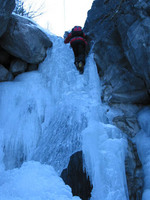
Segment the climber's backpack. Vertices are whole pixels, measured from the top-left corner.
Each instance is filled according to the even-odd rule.
[[[83,37],[84,36],[82,28],[79,26],[75,26],[72,30],[72,37],[80,36]]]

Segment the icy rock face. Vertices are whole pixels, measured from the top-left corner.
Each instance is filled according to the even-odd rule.
[[[128,149],[125,162],[126,174],[128,189],[130,200],[139,199],[143,198],[142,197],[143,183],[144,185],[143,176],[143,172],[141,163],[138,155],[136,146],[133,142],[133,139],[136,135],[139,130],[139,125],[137,121],[137,117],[139,109],[140,109],[139,106],[134,105],[120,104],[121,105],[117,104],[116,105],[112,107],[117,108],[115,107],[119,108],[123,114],[124,115],[119,115],[113,118],[112,121],[119,129],[123,130],[123,132],[127,134],[128,140]]]
[[[5,31],[6,31],[8,22],[9,20],[9,18],[12,12],[15,7],[15,0],[10,0],[12,1],[8,0],[0,0],[0,36],[2,36]]]
[[[44,60],[46,53],[47,48],[52,46],[52,43],[45,33],[39,29],[35,23],[28,19],[17,15],[12,14],[10,18],[7,30],[0,40],[0,45],[8,52],[12,55],[21,59],[27,62],[28,63],[36,64]]]
[[[130,199],[142,199],[143,177],[142,166],[137,153],[136,146],[132,143],[132,138],[136,135],[139,130],[139,126],[137,120],[137,113],[145,104],[149,104],[150,96],[149,94],[150,88],[149,78],[150,74],[150,29],[150,1],[144,0],[139,1],[137,0],[130,1],[130,0],[125,1],[121,0],[94,0],[92,7],[88,14],[84,29],[86,33],[91,41],[91,45],[93,45],[94,56],[102,82],[102,100],[110,105],[112,110],[118,108],[122,114],[112,117],[112,122],[109,117],[109,122],[115,125],[125,133],[128,135],[128,152],[126,158],[126,172]],[[109,109],[106,115],[110,116],[111,111]]]

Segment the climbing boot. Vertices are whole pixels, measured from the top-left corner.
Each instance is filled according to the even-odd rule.
[[[83,68],[84,65],[81,60],[78,65],[79,69],[82,68]]]
[[[83,75],[84,69],[84,64],[81,60],[78,65],[78,69],[81,75],[82,73]]]
[[[79,72],[81,74],[83,74],[84,70],[82,69],[80,69]]]

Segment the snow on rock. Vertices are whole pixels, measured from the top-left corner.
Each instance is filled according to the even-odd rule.
[[[45,33],[32,21],[24,17],[14,14],[12,14],[10,18],[7,30],[1,38],[0,40],[0,44],[8,53],[25,61],[28,63],[36,64],[39,63],[44,60],[46,56],[46,52],[47,48],[51,47],[52,43]]]

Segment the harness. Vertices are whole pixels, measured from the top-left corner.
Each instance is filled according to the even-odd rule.
[[[86,45],[88,44],[86,40],[82,37],[78,36],[80,37],[73,37],[70,41],[71,46],[73,44],[71,43],[78,42],[82,42],[80,41],[84,42],[85,46]]]

